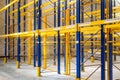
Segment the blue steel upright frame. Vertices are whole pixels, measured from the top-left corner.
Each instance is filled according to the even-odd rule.
[[[56,36],[54,36],[54,65],[56,65]],[[56,26],[56,2],[54,2],[54,29]]]
[[[13,18],[12,22],[13,26],[13,34],[14,32],[14,22],[15,24],[14,16],[15,14],[14,13],[12,14]],[[15,42],[13,37],[13,44],[12,49],[13,47],[12,51],[13,49],[13,56],[12,54],[14,60],[15,55],[14,54],[14,44]],[[13,3],[13,10],[14,12],[14,7],[15,7]]]
[[[60,65],[61,67],[60,62],[60,52],[61,54],[60,45],[60,32],[58,30],[58,53],[57,51],[58,55],[58,74],[60,74]],[[58,18],[57,16],[58,20],[58,26],[59,28],[61,23],[59,22],[61,21],[60,18],[61,18],[60,11],[60,0],[58,0]]]
[[[109,79],[107,80],[113,80],[113,56],[112,58],[113,51],[112,42],[109,42],[109,48],[108,46],[109,51],[108,56],[109,54],[108,59],[108,65],[109,63],[108,68],[109,66],[108,71],[108,75]],[[112,32],[110,28],[109,31],[109,35],[108,33],[109,41],[111,41],[113,40]]]
[[[5,34],[7,34],[7,10],[5,10],[5,20],[4,18],[5,22],[4,25],[5,23],[4,28]],[[4,53],[6,61],[5,64],[7,61],[7,38],[5,38],[5,44],[4,49]],[[5,5],[7,5],[7,0],[5,0]]]
[[[37,45],[38,49],[37,48],[38,52],[38,67],[40,71],[39,70],[40,73],[37,75],[40,76],[41,71],[41,38],[39,33],[38,35],[38,47]],[[41,29],[41,18],[42,14],[41,7],[40,7],[42,3],[42,0],[38,0],[38,30]]]
[[[81,68],[84,73],[84,44],[83,42],[81,47],[82,47],[81,51],[82,49],[81,53],[82,51],[81,56],[82,59],[81,60],[82,64],[82,68]],[[82,0],[81,5],[82,5],[81,10],[82,8],[81,15],[81,22],[84,23],[84,2]],[[82,31],[81,36],[81,41],[84,41],[84,33]]]
[[[17,68],[20,68],[20,51],[21,53],[20,48],[20,37],[19,35],[17,42]],[[18,32],[22,31],[20,29],[21,25],[20,27],[21,20],[20,15],[20,4],[21,0],[19,0],[18,3]]]
[[[72,25],[72,20],[70,20],[70,25]],[[71,9],[71,5],[70,4],[69,9]],[[70,10],[70,13],[73,13],[71,11],[73,10]],[[68,1],[71,2],[71,0]],[[72,14],[69,15],[72,16]]]
[[[109,75],[110,76],[108,76],[110,80],[113,80],[113,59],[112,55],[113,53],[113,49],[112,42],[110,42],[109,45],[109,54],[108,52],[109,56],[109,59],[108,57],[109,61],[109,66],[108,64],[109,68],[109,73],[108,71]],[[109,0],[109,19],[113,18],[112,17],[112,12],[113,14],[112,9],[112,0]],[[112,41],[113,39],[112,32],[110,28],[109,35],[109,41]]]
[[[34,59],[33,57],[34,61],[34,67],[36,67],[36,35],[34,33]],[[35,0],[34,1],[34,30],[36,30],[36,4]]]
[[[67,10],[67,0],[65,0],[65,10]]]
[[[94,52],[94,49],[93,38],[91,38],[91,54],[92,56],[90,57],[94,58],[94,54],[93,56]],[[90,35],[93,36],[93,34]],[[92,62],[94,62],[93,59]]]
[[[76,0],[76,26],[77,24],[76,29],[77,27],[76,36],[76,80],[80,80],[81,78],[81,61],[80,56],[81,58],[80,53],[81,50],[80,49],[80,31],[78,29],[79,26],[78,25],[80,22],[80,9],[81,5],[80,7],[81,3],[80,4],[81,0]]]
[[[101,25],[101,80],[105,80],[105,36],[104,29],[104,25]],[[105,0],[101,0],[101,20],[104,20],[105,18]]]
[[[11,54],[10,47],[10,40],[8,36],[8,59],[10,59],[10,52]],[[10,34],[10,15],[8,14],[8,34]],[[10,7],[8,7],[8,13],[11,13],[10,12]],[[10,0],[8,0],[8,5],[10,2]]]
[[[82,71],[84,72],[84,44],[83,42],[81,46],[82,47],[81,51],[82,49],[81,54],[81,59],[82,57],[81,61],[82,65],[81,66]],[[85,42],[84,41],[84,35],[82,31],[81,36],[81,41]]]
[[[113,10],[112,9],[112,0],[109,0],[109,19],[113,18],[112,17]]]
[[[116,2],[115,1],[117,0],[114,0],[113,4],[114,8],[116,6]],[[117,60],[116,55],[115,53],[114,55],[114,61],[116,61]],[[116,13],[114,13],[114,18],[116,18]],[[114,51],[116,51],[116,46],[114,46]],[[116,40],[116,38],[114,36],[114,41],[117,41]],[[115,33],[114,32],[114,34],[115,34]],[[115,42],[115,43],[116,43],[116,42]]]
[[[26,49],[25,44],[26,46],[25,42],[25,38],[24,40],[24,63],[26,60],[26,52],[25,51]],[[24,33],[26,30],[26,15],[24,15]],[[24,0],[24,6],[26,4],[26,0]],[[26,8],[24,8],[24,12],[26,12]]]
[[[91,54],[92,56],[90,57],[94,58],[93,52],[94,54],[94,49],[93,38],[91,38]],[[93,10],[93,4],[90,5],[90,9],[92,13]],[[93,15],[91,15],[91,23],[93,20]],[[93,0],[91,0],[91,4],[93,2]],[[93,36],[93,34],[90,35]],[[93,63],[93,60],[92,61]]]

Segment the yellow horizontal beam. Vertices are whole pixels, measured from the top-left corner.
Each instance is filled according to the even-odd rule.
[[[5,10],[8,10],[6,9],[15,3],[19,1],[17,0],[15,0],[9,3],[9,4],[4,7],[0,9],[0,13],[1,12]]]
[[[100,16],[100,10],[92,11],[92,12],[86,12],[86,14],[84,14],[84,18],[87,18],[88,16],[87,15],[93,15],[97,17]],[[117,6],[117,7],[113,7],[113,13],[117,13],[120,12],[120,6]],[[71,20],[75,20],[76,19],[76,16],[75,15],[73,15],[70,17],[71,18]],[[86,15],[87,14],[87,15]]]
[[[89,15],[100,16],[100,10],[95,10],[97,11],[87,12],[86,11],[87,15]],[[120,6],[116,6],[118,7],[113,7],[113,13],[115,13],[120,12]],[[29,13],[33,11],[35,9],[32,8],[26,11],[27,12],[23,12],[22,11],[21,16],[23,16],[27,13]],[[42,10],[43,15],[44,14],[48,12],[50,12],[54,10],[54,8],[48,8],[50,9]],[[21,10],[29,6],[30,5],[31,5],[35,2],[33,1],[31,2],[29,2],[29,3],[25,5],[20,8]],[[73,14],[70,18],[71,20],[75,20],[76,18],[75,14],[74,16]],[[17,9],[11,12],[9,13],[11,14],[17,12]],[[71,3],[69,4],[76,2],[74,1],[70,2],[67,4]],[[87,17],[85,13],[84,16],[86,19],[88,16]],[[65,6],[63,5],[61,5],[61,8]],[[33,16],[32,14],[31,18]],[[39,0],[35,0],[37,1]],[[48,4],[47,2],[46,4]],[[37,7],[36,9],[38,9]],[[63,0],[63,1],[64,1],[65,0]],[[50,3],[50,2],[49,1],[49,3]],[[56,8],[57,10],[57,7]],[[53,14],[53,13],[52,12],[52,14]],[[49,15],[50,15],[50,14],[49,13]],[[64,19],[64,18],[63,17],[63,19]]]
[[[33,2],[35,1],[32,1],[30,2],[25,5],[21,7],[20,6],[20,10],[24,10],[22,9],[26,8],[31,5],[35,3]],[[42,4],[41,7],[42,8],[47,6],[51,4],[53,4],[50,2],[46,2]],[[18,10],[17,9],[15,10],[10,12],[10,14],[16,13]],[[50,8],[50,10],[48,9],[49,10],[44,10],[44,12],[45,12],[55,9],[53,8],[54,9]],[[53,3],[56,2],[58,1],[56,0],[52,0]],[[38,2],[38,0],[37,0],[34,2]],[[64,1],[66,0],[62,0],[60,1]],[[32,10],[33,12],[33,7]],[[63,6],[62,4],[61,6]],[[38,9],[38,8],[37,7],[37,9]],[[31,11],[31,10],[30,9],[30,11]]]
[[[52,36],[57,35],[57,31],[59,30],[61,34],[62,35],[68,32],[73,33],[77,32],[76,31],[76,25],[67,25],[69,26],[65,26],[54,28],[50,28],[33,31],[25,32],[16,33],[4,35],[1,35],[0,37],[19,37],[17,36],[22,37],[27,37],[34,36],[35,33],[37,35],[39,32],[41,36],[47,35],[48,36]],[[106,24],[105,29],[110,28],[114,29],[113,28],[115,29],[113,30],[120,30],[120,23],[117,22],[120,22],[120,19],[118,18],[114,19],[102,20],[96,21],[85,23],[81,23],[80,22],[79,27],[82,33],[83,31],[85,35],[86,33],[89,34],[93,33],[93,34],[97,32],[99,29],[100,31],[100,26],[99,28],[100,25],[105,24]],[[109,24],[112,23],[114,24]],[[99,26],[95,26],[98,25],[99,25]],[[115,23],[116,21],[116,25]]]
[[[22,9],[26,8],[31,5],[34,4],[34,1],[32,1],[30,2],[25,5],[21,7],[20,6],[20,10],[24,10]],[[18,10],[18,9],[15,10],[10,12],[10,14],[16,13]],[[38,0],[35,1],[37,2]]]
[[[34,1],[32,1],[30,2],[25,5],[21,7],[20,6],[20,10],[21,10],[28,7],[29,6],[35,3],[34,2]],[[49,12],[53,11],[54,9],[55,8],[50,8],[46,10],[42,10],[43,12],[43,14]],[[53,4],[51,2],[45,2],[47,3],[43,3],[41,6],[41,8],[42,8],[51,4]],[[69,6],[76,3],[76,1],[72,0],[74,1],[68,2],[68,4]],[[10,12],[10,14],[12,14],[18,11],[17,9],[15,10]],[[58,0],[52,0],[53,3],[56,2]],[[62,8],[65,6],[62,4],[61,7]],[[33,9],[29,10],[32,11],[33,11]],[[37,3],[38,0],[36,0]],[[61,0],[64,1],[66,0]],[[57,7],[56,8],[57,10]]]
[[[53,8],[50,8],[46,10],[43,10],[43,14],[49,12],[53,11],[54,10],[54,6]],[[77,2],[74,0],[72,1],[67,3],[68,6],[75,4]],[[83,5],[86,6],[90,4],[94,4],[99,2],[91,2],[93,3],[90,2],[86,4]],[[66,6],[64,5],[59,6],[62,8]],[[48,5],[47,4],[47,6],[48,6]],[[57,8],[57,7],[56,6],[56,8]]]

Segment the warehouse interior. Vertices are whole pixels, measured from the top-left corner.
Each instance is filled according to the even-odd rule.
[[[0,80],[120,80],[120,0],[0,0]]]

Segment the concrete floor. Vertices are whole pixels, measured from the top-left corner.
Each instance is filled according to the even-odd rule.
[[[68,76],[62,75],[64,74],[59,75],[55,72],[51,72],[50,70],[42,70],[42,77],[36,77],[36,67],[35,69],[32,65],[28,65],[23,63],[22,62],[21,67],[20,69],[16,69],[16,66],[15,61],[10,61],[5,65],[3,64],[3,60],[0,60],[0,80],[75,80],[73,76]],[[98,66],[93,66],[89,67],[85,67],[85,72],[82,72],[82,77],[83,79],[88,77]],[[100,67],[90,78],[89,80],[98,80],[102,79],[100,77],[101,72],[100,74]],[[120,80],[120,71],[118,70],[114,67],[113,77],[114,79],[112,80]],[[75,63],[76,65],[75,60],[74,58],[72,59],[71,68],[71,70],[72,68],[71,73],[74,74],[76,73],[75,68],[76,70]],[[49,68],[52,68],[53,70],[57,70],[57,67],[52,65],[52,61],[54,60],[48,60],[48,64]],[[64,71],[64,65],[65,64],[61,63],[61,67],[62,65],[61,70],[62,72],[61,73],[65,72]],[[94,61],[96,62],[91,64],[99,64],[101,62],[99,61]],[[89,61],[87,61],[85,65],[88,65],[92,63]],[[120,64],[116,64],[119,68],[120,68]],[[63,63],[63,60],[62,61]]]
[[[36,67],[35,69],[32,65],[22,64],[20,69],[16,69],[15,62],[16,61],[12,62],[11,61],[4,65],[3,63],[4,62],[0,60],[0,80],[74,80],[74,78],[69,76],[62,75],[58,75],[56,72],[52,72],[48,70],[42,70],[42,77],[36,77]]]

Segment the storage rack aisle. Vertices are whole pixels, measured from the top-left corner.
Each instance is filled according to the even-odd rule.
[[[41,76],[42,70],[42,69],[46,70],[55,71],[48,67],[48,51],[47,47],[53,47],[53,52],[52,56],[53,60],[53,64],[56,65],[55,67],[58,74],[66,73],[64,74],[66,75],[70,75],[75,76],[75,80],[80,80],[84,79],[87,80],[99,69],[101,69],[101,80],[106,80],[106,78],[109,80],[113,80],[113,66],[119,70],[120,70],[120,68],[116,65],[115,64],[119,63],[116,59],[116,54],[120,54],[119,51],[119,43],[120,23],[119,12],[120,6],[115,6],[115,0],[114,3],[114,7],[112,1],[113,0],[69,0],[71,1],[65,0],[54,0],[43,3],[42,0],[36,0],[28,2],[20,0],[6,0],[4,4],[7,5],[0,9],[0,13],[4,12],[5,14],[4,29],[5,27],[4,34],[0,36],[1,40],[5,39],[4,40],[5,51],[4,52],[4,63],[6,64],[8,59],[9,61],[12,56],[13,59],[17,59],[16,68],[20,68],[22,63],[21,61],[22,59],[25,63],[27,59],[27,61],[28,65],[32,64],[32,60],[33,60],[33,66],[38,68],[37,69],[37,76]],[[82,73],[84,73],[89,66],[96,66],[96,69],[85,78],[82,77]],[[96,53],[100,53],[100,59],[99,64],[94,64],[95,60],[95,57]],[[65,56],[64,57],[64,71],[61,70],[62,66],[61,65],[61,61],[62,57],[61,55]],[[88,60],[92,61],[91,65],[86,65]],[[54,19],[52,23],[51,24],[50,17],[54,17]],[[73,64],[77,67],[72,70],[72,66]],[[113,62],[113,54],[114,56],[114,61],[116,61],[117,62]],[[77,59],[74,63],[73,59]],[[107,70],[106,72],[105,66],[107,66]],[[46,7],[51,6],[51,9]],[[17,55],[15,51],[17,49]],[[62,53],[62,49],[66,49],[63,51]],[[53,38],[51,39],[49,41],[49,38]],[[16,42],[17,40],[17,45],[15,44]],[[17,32],[15,31],[17,28]],[[16,22],[17,19],[17,24]]]

